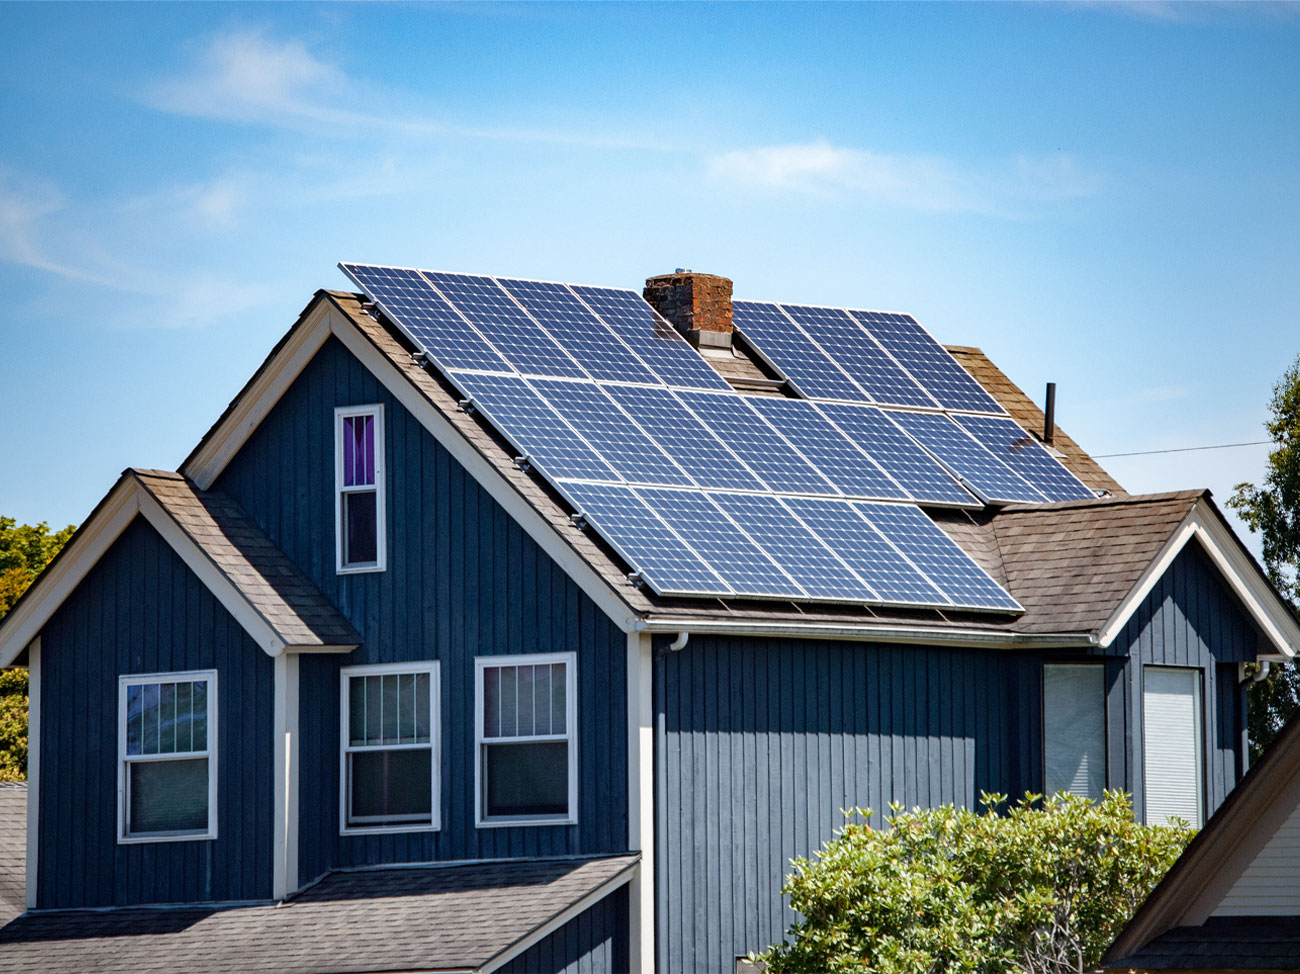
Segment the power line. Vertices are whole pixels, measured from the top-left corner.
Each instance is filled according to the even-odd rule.
[[[1234,448],[1270,444],[1272,440],[1265,440],[1215,445],[1131,452],[1094,455],[1094,459],[1175,453]]]

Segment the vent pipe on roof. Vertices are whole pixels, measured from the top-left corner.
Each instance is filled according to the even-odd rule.
[[[1044,418],[1043,442],[1049,445],[1053,444],[1055,429],[1055,413],[1056,383],[1049,381],[1046,385],[1046,398]]]

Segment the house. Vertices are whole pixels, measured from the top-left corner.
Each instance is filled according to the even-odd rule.
[[[1102,963],[1110,971],[1300,971],[1300,713],[1293,718],[1184,851],[1105,954]]]
[[[643,292],[341,264],[366,294],[320,291],[177,472],[128,469],[0,626],[0,665],[27,665],[32,678],[25,914],[0,930],[0,970],[183,967],[193,970],[732,970],[738,957],[779,939],[793,916],[779,895],[789,858],[816,850],[853,806],[975,804],[981,792],[1127,789],[1145,820],[1208,817],[1247,769],[1244,665],[1295,655],[1300,627],[1204,491],[1130,496],[975,348],[943,348],[907,315],[734,301],[726,278],[685,272],[650,279]]]

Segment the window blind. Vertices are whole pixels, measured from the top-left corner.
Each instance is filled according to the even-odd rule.
[[[1044,666],[1044,759],[1045,791],[1049,794],[1064,791],[1090,798],[1100,798],[1106,783],[1104,666],[1098,664],[1052,664]]]
[[[1202,745],[1200,688],[1199,671],[1192,669],[1149,666],[1143,671],[1145,820],[1152,824],[1163,824],[1171,817],[1178,817],[1199,828],[1202,823]]]

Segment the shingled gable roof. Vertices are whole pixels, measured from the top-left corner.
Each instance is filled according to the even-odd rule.
[[[1108,970],[1296,970],[1300,965],[1300,917],[1212,917],[1237,880],[1291,814],[1300,806],[1300,715],[1295,713],[1259,761],[1249,770],[1163,878],[1104,955],[1101,964]],[[1275,878],[1279,887],[1300,885],[1300,874]]]
[[[52,614],[138,513],[145,518],[269,655],[287,652],[349,652],[361,643],[359,635],[341,613],[230,498],[218,491],[202,491],[180,474],[164,471],[128,469],[61,551],[0,624],[0,665],[12,665]]]
[[[2,783],[0,787],[0,925],[7,923],[25,911],[27,836],[28,790],[26,783]]]
[[[1055,504],[1012,506],[999,512],[929,511],[937,522],[1026,608],[1024,615],[1004,616],[953,610],[903,610],[861,605],[802,604],[734,599],[663,597],[628,582],[625,565],[599,537],[574,525],[566,503],[541,478],[516,466],[512,449],[482,417],[464,412],[455,388],[414,358],[415,348],[356,293],[320,290],[296,323],[180,468],[201,486],[214,480],[228,459],[318,348],[331,334],[380,375],[394,393],[471,471],[561,566],[570,573],[624,631],[777,633],[911,643],[948,642],[996,646],[1082,646],[1108,642],[1159,575],[1146,578],[1160,556],[1175,554],[1192,535],[1227,554],[1215,559],[1258,622],[1268,631],[1278,655],[1290,655],[1300,643],[1300,629],[1205,492],[1113,497]],[[1081,535],[1089,536],[1091,577],[1070,555]],[[1015,387],[989,364],[976,377],[1002,376],[991,391],[1002,396]],[[1021,391],[1007,402],[1009,411],[1035,409]],[[308,327],[320,331],[304,349],[293,344]],[[1009,523],[1005,549],[999,534],[1003,518]],[[1097,464],[1089,459],[1075,468],[1085,473]]]
[[[87,971],[182,971],[204,974],[255,972],[492,971],[524,952],[543,937],[629,881],[639,855],[596,858],[504,861],[470,864],[366,869],[336,872],[282,904],[226,907],[122,908],[106,911],[31,912],[0,929],[0,971],[80,974]]]

